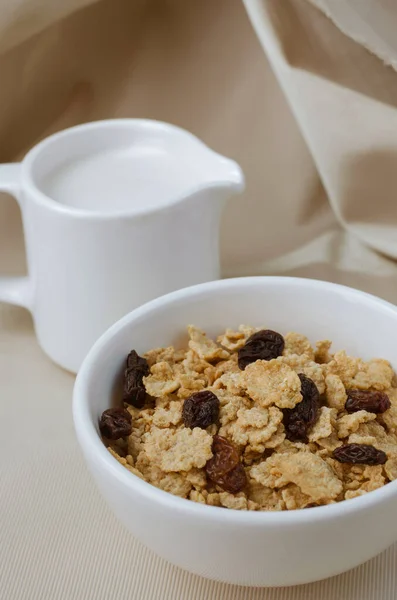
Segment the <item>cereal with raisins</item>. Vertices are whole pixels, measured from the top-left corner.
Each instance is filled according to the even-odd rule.
[[[366,362],[343,351],[331,351],[331,341],[325,340],[313,344],[304,335],[242,325],[228,329],[214,340],[192,324],[188,329],[189,343],[182,349],[171,347],[150,349],[141,357],[134,349],[126,356],[121,407],[106,409],[99,420],[99,429],[109,452],[129,472],[164,491],[200,504],[236,510],[261,511],[299,510],[355,498],[386,485],[397,478],[397,378],[389,362],[376,358]]]

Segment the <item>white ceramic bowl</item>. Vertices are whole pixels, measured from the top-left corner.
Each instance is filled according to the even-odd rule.
[[[334,341],[334,347],[363,358],[384,357],[397,367],[397,309],[384,301],[352,289],[318,281],[288,278],[266,277],[218,281],[185,289],[150,302],[125,317],[108,330],[95,345],[85,360],[77,378],[74,393],[74,419],[77,436],[89,469],[100,491],[116,515],[137,538],[168,561],[197,574],[231,583],[258,586],[280,586],[304,583],[328,577],[350,569],[380,553],[397,539],[397,481],[364,496],[329,506],[286,512],[245,512],[207,506],[179,498],[162,491],[132,475],[113,458],[102,443],[98,428],[98,420],[102,412],[109,407],[128,352],[133,348],[141,353],[154,347],[184,342],[186,324],[193,323],[214,335],[229,327],[235,327],[242,323],[269,327],[284,333],[292,329],[305,334],[313,341],[327,338]]]

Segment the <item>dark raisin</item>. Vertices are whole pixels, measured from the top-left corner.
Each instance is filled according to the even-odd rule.
[[[239,453],[235,447],[227,440],[220,436],[214,436],[212,445],[213,457],[207,463],[205,468],[207,476],[212,482],[218,485],[223,489],[231,493],[237,493],[245,488],[247,481],[246,474],[243,466],[240,461]]]
[[[213,473],[215,478],[220,474],[222,475],[235,467],[240,461],[238,452],[235,446],[222,436],[216,435],[213,438],[212,448],[213,456],[207,463],[206,467],[207,473],[212,480],[212,475]]]
[[[242,464],[240,462],[236,467],[218,479],[217,483],[221,488],[230,493],[235,494],[243,490],[246,486],[247,482],[247,478],[245,470]]]
[[[107,438],[113,440],[130,435],[132,428],[132,418],[130,413],[126,410],[122,408],[112,408],[104,411],[100,420],[99,427],[102,435]]]
[[[184,401],[182,415],[185,426],[190,428],[199,427],[204,429],[217,421],[219,414],[219,400],[215,394],[208,390],[204,390],[193,394]]]
[[[212,442],[212,450],[213,456],[207,463],[205,468],[210,479],[216,479],[219,475],[223,475],[237,466],[240,461],[239,453],[237,451],[236,447],[225,438],[219,435],[214,435]]]
[[[127,364],[124,375],[123,401],[136,407],[141,409],[144,405],[146,400],[146,391],[143,382],[143,377],[148,376],[150,371],[146,359],[138,355],[135,350],[132,350],[127,358]]]
[[[345,404],[345,408],[347,412],[352,413],[362,410],[373,413],[380,414],[390,408],[390,402],[389,398],[385,393],[378,391],[348,390],[347,393],[348,398]]]
[[[284,349],[285,342],[281,334],[270,330],[262,330],[250,336],[243,347],[238,352],[238,365],[241,370],[245,370],[247,365],[258,360],[269,360],[274,359],[281,355]]]
[[[356,464],[375,465],[384,464],[387,459],[387,455],[381,450],[379,450],[372,445],[358,444],[346,444],[336,448],[333,452],[333,457],[338,461],[342,463]]]
[[[301,402],[291,409],[285,409],[283,412],[283,421],[287,439],[294,442],[308,442],[307,433],[317,420],[319,412],[320,402],[320,396],[317,388],[314,382],[303,374],[299,374],[301,385],[301,391],[303,398]]]

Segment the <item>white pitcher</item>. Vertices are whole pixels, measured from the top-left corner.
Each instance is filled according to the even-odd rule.
[[[219,252],[219,226],[222,209],[228,197],[243,190],[244,179],[240,166],[211,150],[190,133],[169,124],[145,120],[126,119],[95,122],[71,128],[51,136],[34,147],[20,164],[0,165],[0,190],[14,195],[21,208],[26,241],[28,276],[20,278],[0,277],[0,300],[25,307],[32,312],[38,341],[45,352],[57,363],[75,373],[92,344],[113,322],[142,303],[173,290],[220,277]]]

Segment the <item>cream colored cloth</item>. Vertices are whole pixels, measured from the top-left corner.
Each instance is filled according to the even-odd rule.
[[[385,63],[397,68],[397,39],[396,35],[397,21],[397,12],[394,0],[350,0],[346,1],[330,0],[310,0],[313,4],[321,9],[347,35],[367,48],[382,59]]]
[[[340,32],[333,22],[347,26],[346,18],[333,12],[330,19],[304,0],[246,0],[246,5],[267,56],[263,52],[240,0],[104,0],[94,3],[81,0],[0,0],[0,161],[16,160],[46,134],[73,124],[99,118],[136,116],[163,119],[190,129],[215,149],[238,160],[246,173],[247,189],[243,199],[232,199],[222,223],[222,256],[225,274],[287,273],[344,282],[397,302],[396,213],[394,205],[397,75],[378,58]],[[149,553],[118,524],[101,499],[85,469],[74,435],[71,417],[72,377],[50,363],[37,346],[30,316],[22,310],[0,304],[0,598],[7,600],[127,600],[350,600],[395,600],[397,546],[352,572],[321,583],[280,590],[251,590],[210,582],[175,569]],[[20,274],[26,269],[19,210],[12,198],[0,197],[0,274]],[[322,6],[328,14],[341,0],[323,0]],[[346,5],[364,10],[367,0],[344,1]],[[355,36],[350,24],[349,33],[375,51],[371,40]],[[380,35],[391,48],[396,38]],[[390,8],[390,2],[376,2],[383,9]]]
[[[307,143],[311,150],[336,217],[346,230],[373,248],[393,258],[397,258],[397,212],[394,207],[397,182],[397,74],[392,68],[383,66],[380,60],[338,31],[326,17],[305,0],[245,0],[246,5],[258,34],[282,86],[289,100]],[[328,1],[328,8],[334,3]]]

